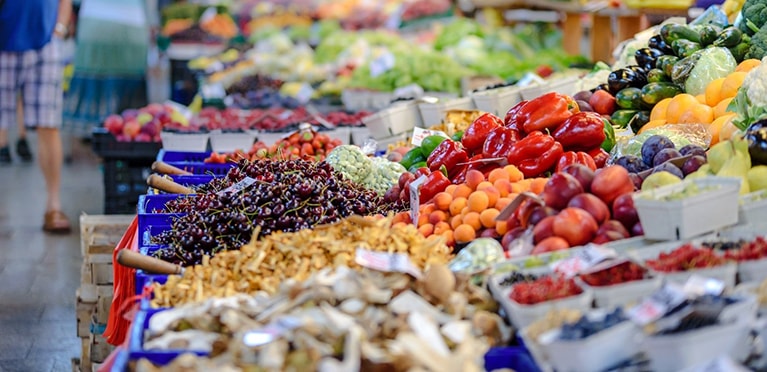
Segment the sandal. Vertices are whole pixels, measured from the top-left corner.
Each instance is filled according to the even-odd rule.
[[[58,233],[65,234],[71,232],[71,227],[68,217],[62,212],[57,210],[55,211],[49,211],[45,213],[44,220],[43,230],[50,233]]]

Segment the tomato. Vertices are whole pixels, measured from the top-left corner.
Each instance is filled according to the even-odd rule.
[[[588,102],[594,111],[602,115],[612,115],[616,108],[616,101],[615,97],[608,92],[604,90],[598,90],[593,93]]]

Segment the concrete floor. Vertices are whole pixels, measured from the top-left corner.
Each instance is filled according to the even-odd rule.
[[[80,357],[81,342],[76,334],[75,291],[79,286],[81,261],[78,218],[81,213],[103,214],[103,193],[102,178],[98,160],[87,145],[75,143],[68,149],[73,160],[64,166],[62,185],[64,210],[73,223],[73,233],[65,236],[46,235],[41,229],[44,210],[44,181],[36,163],[22,164],[16,157],[12,166],[0,166],[0,371],[71,371],[71,358]],[[30,142],[36,154],[36,137],[31,133]]]

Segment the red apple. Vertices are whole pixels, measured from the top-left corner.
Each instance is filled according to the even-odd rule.
[[[138,110],[134,109],[125,109],[121,114],[124,120],[134,119],[138,116],[139,112]]]
[[[600,224],[607,220],[610,216],[610,211],[608,206],[600,199],[592,194],[587,193],[583,193],[577,195],[571,199],[567,206],[583,209],[590,213],[599,225]]]
[[[604,233],[611,232],[619,234],[621,237],[621,239],[629,238],[630,236],[628,230],[624,227],[622,223],[616,220],[607,220],[601,225],[597,231],[597,235]]]
[[[141,128],[141,125],[134,119],[130,119],[125,121],[123,128],[123,135],[131,139],[135,138],[140,132]]]
[[[575,163],[567,166],[562,169],[561,173],[566,173],[572,176],[578,180],[583,188],[584,192],[589,192],[595,175],[595,172],[588,167],[582,164]]]
[[[570,248],[570,246],[566,240],[560,237],[554,236],[547,238],[536,244],[534,248],[531,252],[531,254],[538,254],[562,250],[566,250]]]
[[[614,200],[612,207],[613,218],[623,224],[626,229],[632,229],[639,220],[638,214],[634,205],[632,194],[623,194]]]
[[[161,104],[157,103],[151,103],[145,107],[145,111],[155,116],[160,113],[165,111],[165,107]]]
[[[151,142],[153,138],[145,133],[139,133],[134,137],[134,141],[139,142]]]
[[[554,236],[553,227],[555,216],[547,216],[541,220],[538,224],[536,224],[533,230],[534,238],[534,243],[538,243],[547,238],[551,236]]]
[[[578,208],[566,208],[559,213],[555,218],[553,224],[553,230],[554,234],[566,240],[571,247],[585,244],[591,241],[594,237],[598,229],[598,225],[595,219],[585,210]]]
[[[158,119],[154,119],[152,120],[141,127],[140,132],[141,133],[148,135],[150,138],[155,136],[155,135],[159,134],[161,127],[161,125]]]
[[[120,115],[113,114],[107,117],[104,122],[104,128],[108,130],[111,133],[116,136],[122,133],[124,120]]]
[[[598,170],[591,185],[591,193],[603,200],[606,204],[610,204],[619,196],[634,191],[634,185],[626,169],[620,166],[614,165]]]
[[[584,192],[580,182],[571,175],[564,173],[556,173],[546,182],[542,195],[546,206],[557,209],[562,209],[566,207],[571,198]]]
[[[398,185],[400,189],[404,190],[406,182],[415,180],[415,176],[411,173],[409,172],[405,172],[400,175],[398,182]]]

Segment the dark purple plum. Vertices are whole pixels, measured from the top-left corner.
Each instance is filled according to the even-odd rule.
[[[673,148],[666,148],[661,150],[657,153],[653,159],[653,166],[657,166],[666,162],[672,159],[682,156],[680,152]]]
[[[685,178],[684,177],[684,174],[681,169],[673,164],[671,163],[667,162],[653,168],[652,174],[653,173],[658,173],[656,172],[666,171],[677,176],[681,179]]]
[[[695,155],[699,155],[704,157],[705,158],[707,157],[706,150],[701,147],[697,145],[691,144],[683,147],[678,151],[683,155],[681,156]]]
[[[579,100],[575,101],[578,105],[580,111],[583,112],[591,112],[595,111],[593,109],[588,102]]]
[[[675,148],[674,143],[667,137],[660,135],[653,135],[646,140],[643,144],[641,148],[641,152],[642,160],[649,166],[653,166],[653,160],[656,154],[660,151],[667,148]]]
[[[620,156],[617,160],[616,158],[615,164],[623,167],[630,173],[638,173],[647,169],[649,169],[640,158],[636,156],[630,155]]]
[[[707,159],[705,157],[698,155],[694,155],[686,160],[681,169],[685,176],[686,176],[696,171],[703,165],[707,163]]]

